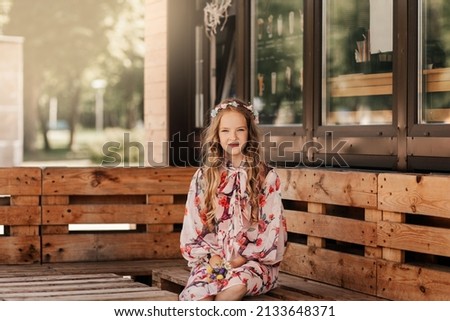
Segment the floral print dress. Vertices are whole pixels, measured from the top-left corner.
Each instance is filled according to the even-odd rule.
[[[247,174],[244,167],[235,168],[229,165],[222,169],[220,182],[217,195],[218,201],[215,231],[211,232],[205,227],[206,215],[202,205],[204,201],[204,195],[201,186],[204,179],[202,169],[198,169],[192,179],[188,195],[183,226],[180,239],[181,252],[191,268],[191,273],[186,286],[180,295],[180,300],[199,300],[216,294],[229,287],[236,285],[244,285],[248,288],[246,295],[257,295],[265,293],[277,285],[279,265],[284,253],[287,239],[286,222],[283,216],[283,209],[280,192],[280,179],[273,169],[268,169],[259,197],[259,221],[252,224],[250,218],[251,209],[246,191]],[[214,254],[218,255],[229,261],[238,254],[249,260],[240,267],[229,269],[223,279],[210,279],[209,258]]]

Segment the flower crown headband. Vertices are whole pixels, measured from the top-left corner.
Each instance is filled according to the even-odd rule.
[[[240,106],[246,109],[251,112],[257,125],[259,122],[259,115],[258,111],[254,109],[254,108],[251,104],[247,105],[245,104],[241,104],[236,101],[229,101],[231,102],[222,103],[216,106],[211,112],[211,118],[215,118],[219,112],[220,111],[227,108],[228,107],[232,107],[237,108]]]

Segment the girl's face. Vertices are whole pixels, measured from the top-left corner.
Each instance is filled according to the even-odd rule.
[[[219,141],[221,146],[225,152],[228,159],[232,161],[234,167],[238,167],[245,156],[241,153],[248,140],[248,131],[247,124],[246,120],[244,116],[238,112],[230,110],[232,111],[225,111],[222,116],[220,121],[219,128]]]

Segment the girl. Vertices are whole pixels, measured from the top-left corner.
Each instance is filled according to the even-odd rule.
[[[286,245],[287,235],[280,193],[280,181],[275,171],[260,161],[260,147],[257,127],[258,115],[252,106],[237,99],[226,99],[217,105],[211,112],[211,121],[203,136],[203,164],[194,174],[189,190],[183,226],[180,239],[180,246],[182,254],[192,269],[186,286],[180,295],[180,300],[240,300],[245,296],[263,294],[276,286],[278,277],[279,267]]]

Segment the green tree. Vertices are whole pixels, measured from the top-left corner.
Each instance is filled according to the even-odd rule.
[[[120,75],[115,76],[118,80],[114,80],[111,73],[124,70],[120,66],[127,65],[126,55],[131,52],[139,52],[135,45],[144,39],[139,31],[126,35],[130,40],[124,40],[116,37],[124,30],[120,26],[135,18],[136,10],[142,9],[143,0],[128,1],[117,0],[14,0],[9,14],[9,22],[4,29],[5,34],[24,37],[24,66],[25,150],[33,149],[36,132],[40,129],[43,135],[46,149],[51,149],[47,138],[48,102],[51,97],[57,97],[60,102],[59,110],[61,117],[67,120],[71,132],[69,145],[71,149],[80,109],[80,105],[87,93],[93,93],[89,83],[97,77],[112,78],[112,83],[119,83]],[[130,48],[126,43],[133,43],[134,47]]]

